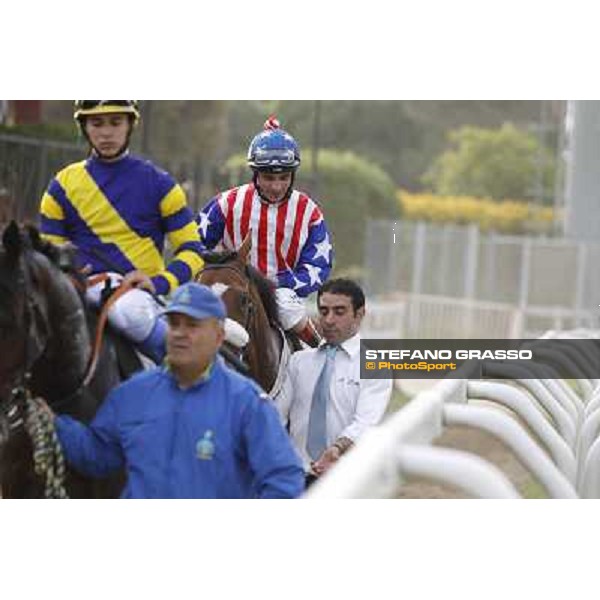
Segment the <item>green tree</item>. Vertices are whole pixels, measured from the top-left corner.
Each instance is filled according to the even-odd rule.
[[[274,112],[288,131],[297,139],[303,151],[314,146],[315,141],[323,148],[334,148],[351,151],[376,163],[386,171],[398,186],[416,191],[421,188],[420,177],[432,162],[445,148],[448,131],[467,125],[488,128],[497,128],[507,121],[524,128],[538,125],[545,128],[545,136],[556,138],[558,130],[562,125],[564,102],[536,101],[398,101],[391,100],[369,101],[336,100],[310,101],[284,100],[280,101],[237,101],[229,103],[229,126],[226,156],[247,147],[253,135],[258,132],[269,113]],[[319,110],[318,129],[314,127]]]
[[[335,254],[335,272],[363,265],[365,229],[367,219],[398,219],[400,209],[395,197],[395,184],[387,174],[377,165],[353,153],[324,149],[318,153],[318,197],[313,196],[315,184],[311,177],[312,154],[310,150],[302,150],[302,167],[298,172],[296,187],[310,194],[321,206],[332,235]],[[228,160],[225,167],[225,173],[229,185],[236,185],[250,177],[245,155],[235,155]]]
[[[451,131],[449,137],[451,147],[436,158],[423,177],[423,182],[440,195],[466,195],[496,199],[531,199],[540,198],[549,199],[552,193],[555,168],[554,159],[547,149],[542,146],[534,135],[520,130],[511,124],[504,124],[500,129],[487,129],[468,126]]]
[[[542,128],[547,143],[556,147],[558,130],[562,127],[564,101],[415,101],[253,100],[249,101],[141,101],[142,119],[139,130],[133,138],[134,150],[155,159],[175,173],[202,170],[199,178],[205,183],[200,198],[212,188],[211,174],[230,155],[244,151],[269,114],[275,113],[283,124],[298,141],[303,152],[315,146],[351,151],[376,163],[388,173],[397,186],[414,191],[421,190],[421,176],[446,146],[447,132],[465,125],[487,128],[496,128],[509,121],[522,128],[537,125]],[[72,117],[74,101],[45,101],[43,106],[45,123],[63,122],[74,140],[77,136]]]

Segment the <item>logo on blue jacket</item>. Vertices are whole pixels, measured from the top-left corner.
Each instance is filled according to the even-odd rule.
[[[212,430],[207,430],[201,439],[199,439],[196,445],[196,455],[198,459],[203,460],[211,460],[214,456],[215,448],[213,440],[214,434]]]

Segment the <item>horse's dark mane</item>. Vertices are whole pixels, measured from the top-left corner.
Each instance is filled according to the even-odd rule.
[[[42,238],[37,228],[32,225],[27,225],[26,228],[28,241],[31,248],[47,257],[50,262],[62,271],[77,279],[83,288],[84,278],[77,266],[75,249],[71,247],[60,247]]]
[[[256,287],[261,299],[264,308],[268,318],[271,323],[281,326],[278,308],[275,297],[273,284],[260,273],[257,269],[250,265],[247,265],[247,272],[250,280]]]
[[[3,266],[0,272],[0,328],[1,328],[14,324],[14,316],[12,312],[13,298],[16,292],[15,291],[14,274],[12,270],[6,270],[5,266],[6,260],[6,253],[3,248],[0,248],[0,260]]]

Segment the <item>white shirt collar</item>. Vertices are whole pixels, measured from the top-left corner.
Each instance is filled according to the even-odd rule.
[[[340,346],[350,358],[354,356],[360,351],[360,342],[361,338],[360,333],[355,334],[355,335],[341,343]],[[323,341],[319,347],[319,351],[328,343],[325,341]]]

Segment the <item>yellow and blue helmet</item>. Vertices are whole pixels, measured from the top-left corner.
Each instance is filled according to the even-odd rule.
[[[137,100],[76,100],[74,108],[74,119],[81,124],[81,118],[94,115],[115,114],[115,113],[132,115],[134,125],[140,118],[140,114]]]

